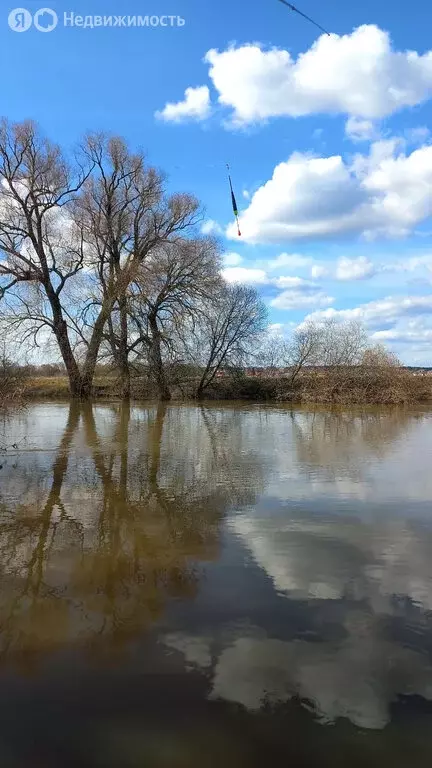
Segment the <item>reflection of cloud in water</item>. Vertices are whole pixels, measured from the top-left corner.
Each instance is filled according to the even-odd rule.
[[[251,710],[257,710],[266,704],[280,704],[296,697],[311,703],[316,715],[324,722],[332,722],[339,718],[347,718],[357,726],[370,729],[382,729],[390,719],[390,705],[399,695],[416,693],[432,699],[432,668],[425,657],[381,638],[372,618],[360,613],[353,613],[347,617],[348,638],[339,643],[325,642],[320,643],[297,640],[288,642],[268,637],[257,627],[246,636],[239,636],[219,653],[213,669],[210,698],[219,698],[239,704]],[[205,651],[204,640],[199,639],[200,655],[196,653],[197,639],[186,635],[165,638],[166,645],[182,652],[189,663],[207,672],[210,646]]]
[[[211,679],[211,695],[257,710],[266,700],[286,702],[295,695],[311,701],[323,720],[346,717],[358,725],[379,729],[389,720],[389,705],[402,692],[432,696],[431,668],[424,647],[430,632],[426,610],[432,609],[432,528],[425,517],[425,501],[432,499],[432,432],[428,416],[419,421],[408,414],[365,416],[293,413],[287,410],[204,407],[128,408],[117,406],[88,408],[37,406],[14,421],[14,440],[27,433],[29,439],[16,470],[7,464],[0,481],[0,571],[3,587],[0,596],[0,656],[48,650],[74,643],[102,642],[119,646],[144,634],[163,614],[169,597],[181,598],[178,604],[193,614],[196,636],[167,628],[166,645]],[[218,562],[222,542],[226,543],[237,603],[218,614],[207,594],[216,595],[222,607],[224,586],[229,580],[223,559]],[[296,601],[301,601],[302,620],[313,627],[313,643],[302,625],[285,634],[283,624],[296,610]],[[199,570],[204,561],[213,561],[213,592],[207,593]],[[243,621],[245,613],[256,627],[232,627],[230,621]],[[244,572],[244,549],[256,566]],[[211,631],[203,632],[202,616],[211,615]],[[395,637],[397,621],[405,634],[405,645]],[[394,595],[416,602],[407,608]],[[224,538],[218,535],[228,514]]]
[[[317,523],[309,526],[301,521],[285,520],[278,517],[256,518],[245,515],[238,515],[231,519],[230,526],[251,552],[256,562],[270,577],[277,591],[287,593],[293,597],[312,597],[324,599],[340,598],[344,591],[347,568],[354,565],[348,562],[351,552],[344,552],[342,548],[337,549],[337,542],[323,538],[323,533],[332,533],[328,529],[323,531],[324,526]]]
[[[229,522],[231,528],[251,553],[255,561],[271,579],[277,591],[299,599],[338,599],[348,595],[358,600],[368,599],[376,611],[387,611],[393,595],[406,595],[425,610],[432,610],[432,527],[426,528],[413,522],[393,521],[386,519],[365,525],[360,519],[325,515],[312,515],[305,512],[297,516],[287,510],[284,516],[279,510],[277,515],[262,517],[235,515]]]
[[[273,453],[276,462],[271,485],[272,498],[264,497],[255,509],[231,515],[227,527],[278,592],[279,632],[272,632],[272,621],[263,620],[263,626],[237,632],[236,637],[229,639],[221,633],[207,646],[216,660],[211,671],[211,698],[222,698],[256,711],[267,703],[284,703],[295,697],[311,704],[316,715],[326,723],[345,717],[358,727],[381,729],[391,720],[391,706],[400,695],[418,695],[432,700],[432,668],[429,655],[432,601],[432,522],[423,502],[432,498],[431,473],[427,467],[432,447],[430,420],[414,422],[401,442],[394,431],[399,424],[397,418],[390,424],[393,441],[362,461],[361,450],[352,443],[363,429],[363,451],[365,426],[360,420],[356,428],[347,430],[351,439],[327,447],[320,432],[321,446],[313,446],[315,437],[311,430],[308,438],[312,445],[299,445],[287,426],[285,449],[282,435],[272,434],[277,448],[262,441],[260,450]],[[314,639],[298,636],[287,641],[280,630],[284,604],[288,623],[296,601],[301,601],[305,609],[320,617]],[[172,645],[194,663],[188,644],[193,640],[186,635]],[[339,624],[338,639],[320,636],[326,622]],[[339,511],[331,501],[354,499]],[[379,489],[375,505],[370,499],[375,486]],[[374,427],[372,444],[379,438]]]
[[[164,639],[165,644],[169,647],[182,653],[187,663],[200,668],[205,669],[211,666],[212,660],[208,640],[200,637],[187,636],[180,632],[168,634]]]

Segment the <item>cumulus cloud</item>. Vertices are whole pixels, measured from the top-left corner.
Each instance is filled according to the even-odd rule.
[[[238,267],[241,263],[243,260],[241,256],[237,253],[233,252],[229,252],[224,255],[224,259],[223,259],[225,267]]]
[[[259,286],[272,286],[280,291],[277,296],[270,301],[270,306],[281,310],[307,309],[313,307],[327,307],[334,302],[334,298],[325,294],[317,283],[298,276],[286,275],[272,276],[264,269],[253,266],[240,266],[234,265],[225,267],[222,271],[222,275],[227,282],[232,284],[236,283]],[[239,258],[238,254],[231,254],[227,257],[234,262]]]
[[[191,120],[201,121],[209,117],[211,110],[209,87],[205,86],[199,87],[192,87],[186,88],[183,100],[176,103],[167,103],[163,109],[156,113],[156,117],[167,122],[171,122],[178,123]]]
[[[352,259],[345,257],[341,258],[337,264],[336,273],[336,279],[342,281],[360,280],[368,278],[375,274],[375,268],[372,262],[364,256]]]
[[[274,284],[282,288],[295,288],[314,289],[316,288],[316,284],[297,276],[281,276],[273,280]]]
[[[314,263],[310,271],[311,277],[315,280],[323,278],[334,279],[338,281],[354,281],[370,279],[375,276],[404,274],[409,275],[416,273],[418,277],[410,280],[424,285],[429,283],[432,270],[432,254],[424,254],[420,256],[410,256],[394,261],[383,261],[378,258],[374,261],[364,256],[354,257],[341,257],[336,263],[328,262],[324,264]],[[425,277],[421,276],[422,271]]]
[[[376,137],[376,132],[374,124],[372,121],[352,116],[347,120],[345,127],[345,132],[348,138],[355,142],[370,141]]]
[[[306,309],[315,306],[327,306],[334,302],[334,298],[325,294],[324,292],[317,290],[305,290],[304,285],[302,289],[298,288],[294,288],[282,291],[277,297],[270,302],[271,306],[277,309],[284,310]]]
[[[202,224],[201,229],[202,234],[209,235],[213,234],[215,235],[219,235],[223,233],[221,226],[215,220],[209,219]]]
[[[268,243],[345,234],[358,234],[369,240],[380,235],[394,238],[407,236],[414,226],[432,214],[432,146],[425,145],[408,154],[403,151],[399,139],[375,142],[367,155],[357,154],[349,165],[341,156],[321,157],[294,152],[288,160],[277,165],[270,179],[255,192],[248,207],[240,216],[240,225],[244,239],[251,243]],[[230,239],[238,236],[233,222],[225,232]]]
[[[421,256],[412,256],[393,262],[381,265],[379,269],[383,272],[403,272],[411,273],[419,269],[426,269],[427,272],[432,272],[432,253],[430,254],[425,254]]]
[[[353,308],[340,310],[329,308],[325,310],[314,312],[305,319],[319,321],[328,318],[334,318],[344,320],[350,320],[354,319],[363,321],[370,326],[389,324],[394,324],[402,317],[411,317],[432,314],[432,295],[427,296],[396,296],[375,300]]]
[[[222,270],[222,275],[228,283],[239,283],[252,285],[253,284],[265,284],[270,283],[265,270],[236,266],[231,266],[233,267],[228,267]]]
[[[427,100],[432,92],[432,50],[422,55],[414,51],[397,51],[393,49],[389,34],[375,25],[362,25],[348,35],[322,35],[311,48],[294,59],[287,50],[272,48],[268,51],[258,44],[248,44],[221,51],[213,49],[207,52],[204,61],[209,65],[209,76],[219,95],[219,104],[232,109],[232,123],[243,124],[257,122],[280,116],[296,117],[320,113],[346,114],[371,120],[387,116],[405,107],[414,106]]]
[[[314,279],[320,279],[328,275],[329,270],[328,269],[328,268],[322,265],[321,265],[316,264],[312,266],[311,271],[311,277]]]
[[[269,261],[267,267],[270,270],[277,270],[281,268],[296,269],[301,269],[309,266],[312,262],[312,258],[297,254],[281,253],[276,258]]]
[[[425,343],[429,345],[432,340],[432,327],[427,327],[420,325],[414,325],[408,324],[408,327],[378,331],[374,332],[371,338],[377,342],[407,344],[421,344]]]

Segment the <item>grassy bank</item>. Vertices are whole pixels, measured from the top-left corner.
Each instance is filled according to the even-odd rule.
[[[246,377],[238,382],[219,382],[208,395],[220,399],[248,399],[281,402],[334,404],[347,405],[394,405],[432,403],[432,377],[418,377],[408,373],[401,373],[397,378],[380,375],[363,377],[355,372],[347,372],[344,376],[327,374],[318,375],[303,374],[292,384],[289,379],[279,378],[255,379]]]
[[[31,377],[26,380],[24,386],[24,397],[28,399],[42,399],[47,398],[60,399],[69,398],[69,382],[66,376],[57,375],[55,376],[43,376]],[[116,397],[119,395],[119,390],[115,376],[100,376],[95,378],[94,383],[95,396],[106,394],[107,396]]]
[[[417,374],[405,369],[392,369],[386,368],[373,370],[360,367],[321,372],[304,372],[293,382],[287,377],[280,376],[258,377],[240,375],[218,379],[207,389],[205,395],[206,399],[229,400],[245,400],[308,403],[392,405],[432,403],[432,376],[425,374]],[[30,377],[25,383],[24,394],[25,399],[64,399],[69,397],[68,381],[65,376]],[[102,375],[95,378],[93,395],[97,398],[120,398],[119,379],[114,375]],[[158,394],[147,384],[145,378],[137,378],[132,380],[132,395],[134,399],[154,398]],[[194,398],[195,381],[191,379],[180,384],[172,384],[172,396],[174,400]]]

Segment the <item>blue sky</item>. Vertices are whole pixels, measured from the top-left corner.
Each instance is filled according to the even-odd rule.
[[[243,280],[258,287],[270,309],[271,322],[286,333],[309,316],[357,317],[366,323],[372,338],[390,345],[406,363],[432,364],[432,144],[429,132],[432,114],[431,7],[426,0],[347,3],[340,0],[298,0],[297,5],[333,33],[328,37],[275,0],[205,3],[194,0],[177,0],[173,7],[163,0],[144,6],[134,0],[99,0],[84,4],[49,2],[60,18],[57,28],[46,35],[33,28],[19,35],[8,28],[7,17],[15,4],[1,4],[0,51],[3,77],[0,93],[0,113],[15,121],[33,117],[50,137],[69,147],[88,130],[103,130],[122,135],[148,152],[149,161],[168,173],[170,189],[193,192],[206,207],[207,229],[220,233],[226,252],[225,275],[229,281]],[[64,28],[63,11],[83,15],[175,14],[186,20],[184,26],[156,28]],[[224,163],[230,162],[241,219],[242,239],[234,233]],[[23,2],[33,15],[41,8],[41,2]]]

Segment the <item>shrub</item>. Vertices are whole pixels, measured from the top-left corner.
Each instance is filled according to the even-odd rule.
[[[10,361],[3,352],[0,358],[0,406],[12,402],[19,400],[23,397],[26,375],[24,370]]]

